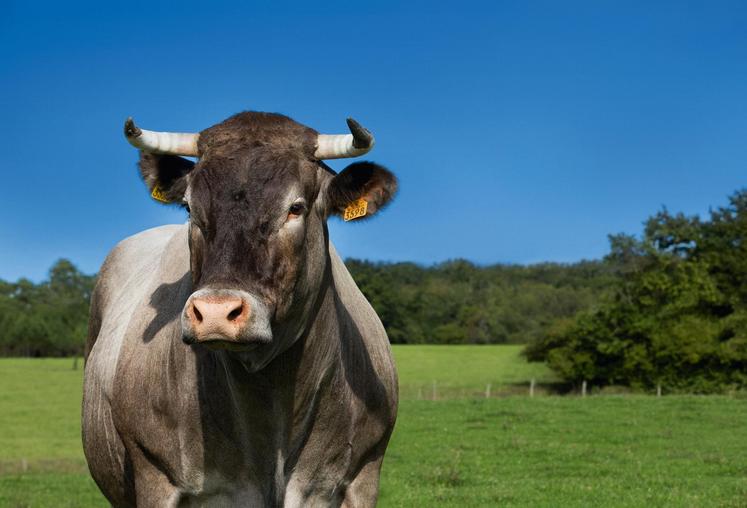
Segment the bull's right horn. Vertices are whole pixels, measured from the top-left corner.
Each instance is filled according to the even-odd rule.
[[[144,151],[161,154],[179,155],[196,157],[199,156],[197,145],[199,134],[191,133],[160,132],[141,129],[136,125],[130,116],[126,121],[124,127],[124,133],[129,143],[135,147]]]
[[[315,153],[315,157],[320,160],[352,157],[356,157],[364,154],[371,150],[375,144],[375,140],[372,134],[365,128],[352,118],[347,118],[347,124],[352,134],[338,135],[331,135],[319,134],[317,138],[317,147]]]

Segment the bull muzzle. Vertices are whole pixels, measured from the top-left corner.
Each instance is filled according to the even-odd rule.
[[[267,308],[263,302],[245,291],[220,289],[201,289],[190,296],[183,309],[181,322],[184,342],[188,344],[200,343],[215,348],[243,350],[272,342],[272,335]]]

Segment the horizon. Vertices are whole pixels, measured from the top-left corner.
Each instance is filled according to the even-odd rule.
[[[119,5],[34,3],[12,3],[0,23],[0,110],[7,126],[0,140],[5,183],[0,208],[0,279],[42,281],[56,259],[70,259],[84,274],[96,273],[110,249],[126,237],[153,226],[186,221],[186,212],[152,201],[136,171],[137,151],[128,145],[120,131],[128,115],[148,130],[199,131],[245,109],[281,112],[323,133],[345,132],[345,117],[352,116],[373,132],[378,144],[366,158],[388,166],[400,179],[400,194],[381,216],[357,225],[330,220],[330,236],[342,257],[383,262],[413,262],[424,267],[462,258],[479,266],[597,261],[609,252],[608,234],[641,234],[643,221],[663,208],[702,217],[746,185],[747,139],[747,5],[739,2],[648,5],[643,2],[612,6],[580,1],[570,3],[466,2],[455,8],[443,5],[386,3],[375,7],[335,2],[319,6],[281,4],[241,5],[182,3],[177,11],[158,3]],[[337,171],[357,159],[331,161]]]
[[[482,269],[497,267],[507,267],[530,268],[548,265],[567,267],[585,263],[600,263],[604,262],[604,258],[592,259],[582,259],[570,262],[541,261],[529,263],[513,263],[507,262],[485,263],[479,263],[463,258],[457,258],[447,259],[430,263],[423,263],[414,261],[402,260],[374,260],[362,258],[346,257],[343,260],[345,264],[352,261],[384,265],[411,264],[419,268],[428,270],[452,263],[462,262],[466,262],[477,268]],[[49,269],[57,263],[61,261],[69,261],[81,273],[86,276],[97,276],[99,271],[91,272],[86,272],[82,270],[74,260],[62,257],[53,261],[44,276],[39,279],[32,279],[28,277],[21,276],[14,280],[3,279],[1,276],[0,281],[13,284],[17,283],[21,280],[29,280],[35,284],[39,284],[49,280],[48,273]]]

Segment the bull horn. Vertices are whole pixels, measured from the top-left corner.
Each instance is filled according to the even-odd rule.
[[[125,121],[124,132],[129,143],[135,147],[144,151],[161,154],[166,154],[188,156],[193,156],[195,157],[199,155],[197,145],[199,134],[191,133],[160,132],[141,129],[137,127],[132,118],[131,116]]]
[[[365,128],[352,118],[347,118],[347,124],[352,134],[338,135],[331,135],[319,134],[317,138],[317,146],[314,157],[320,160],[352,157],[356,157],[364,154],[371,150],[375,143],[373,135]]]

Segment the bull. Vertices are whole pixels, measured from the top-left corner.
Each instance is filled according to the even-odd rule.
[[[329,240],[327,220],[330,216],[364,219],[375,214],[394,197],[398,181],[386,168],[371,162],[354,162],[337,174],[323,160],[364,155],[375,142],[367,129],[349,118],[350,135],[324,135],[279,114],[243,112],[197,134],[148,131],[128,119],[124,131],[129,143],[140,149],[139,170],[154,198],[187,208],[188,224],[157,227],[122,240],[105,259],[93,294],[86,350],[82,427],[84,450],[90,472],[105,496],[113,506],[374,506],[377,500],[381,465],[397,414],[397,378],[387,336],[378,317],[355,283]]]

